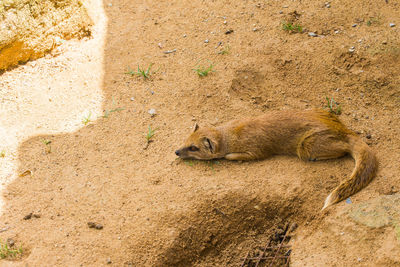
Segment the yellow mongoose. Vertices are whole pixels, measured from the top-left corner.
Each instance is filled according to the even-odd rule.
[[[355,159],[355,167],[351,176],[331,192],[325,201],[323,209],[344,199],[364,188],[375,176],[378,166],[375,155],[368,145],[359,138],[355,133],[344,126],[335,115],[323,110],[309,110],[303,111],[289,110],[287,111],[274,111],[258,117],[232,121],[218,127],[200,128],[196,125],[194,131],[186,141],[183,147],[176,151],[176,155],[184,159],[189,158],[204,160],[219,158],[225,158],[229,160],[246,160],[263,159],[276,154],[297,155],[301,160],[310,161],[337,158],[349,153]]]

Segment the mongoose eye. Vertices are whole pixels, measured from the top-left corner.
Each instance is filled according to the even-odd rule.
[[[189,149],[190,151],[195,152],[193,151],[197,151],[200,149],[198,147],[194,146],[190,146]]]

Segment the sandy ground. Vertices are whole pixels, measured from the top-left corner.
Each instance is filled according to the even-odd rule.
[[[0,190],[17,177],[18,145],[26,139],[39,134],[54,134],[64,132],[72,132],[82,127],[82,120],[90,114],[92,120],[102,115],[101,104],[104,96],[101,89],[104,72],[103,66],[104,54],[104,42],[106,30],[106,18],[101,1],[87,2],[88,9],[96,23],[93,29],[93,35],[91,39],[66,41],[60,40],[62,44],[45,57],[28,63],[2,75],[0,81],[0,106],[2,115],[0,119],[0,150],[5,152],[5,157],[1,159],[1,166],[0,171],[1,181]],[[3,211],[3,199],[1,199],[0,207]]]
[[[90,2],[90,13],[95,22],[94,38],[63,43],[59,56],[45,58],[27,64],[0,76],[2,103],[1,133],[6,155],[1,161],[3,206],[0,224],[0,239],[12,238],[25,251],[18,261],[1,260],[0,264],[15,266],[99,266],[111,264],[117,266],[238,266],[247,252],[266,244],[277,230],[288,223],[298,223],[290,243],[292,247],[291,266],[400,266],[400,236],[398,226],[399,165],[400,81],[400,5],[393,1],[337,1],[328,5],[317,1],[182,1],[175,3],[168,1],[116,1]],[[223,161],[203,162],[178,160],[174,153],[192,129],[194,123],[216,125],[235,118],[257,115],[269,110],[325,108],[326,97],[333,98],[342,106],[341,120],[360,135],[377,153],[381,169],[372,184],[352,197],[350,203],[339,203],[324,213],[319,212],[327,194],[352,172],[353,162],[350,158],[309,163],[290,157],[274,157],[268,160],[242,163]],[[390,198],[375,202],[379,208],[386,205],[390,219],[380,224],[367,224],[366,217],[353,214],[368,214],[364,205],[369,201],[380,200],[382,196]],[[146,68],[153,62],[150,79],[125,74],[129,68]],[[214,72],[201,79],[193,70],[196,66],[214,64]],[[282,29],[282,22],[302,26],[302,33],[291,33]],[[156,132],[147,148],[145,135],[150,125]],[[81,120],[90,113],[92,121],[84,125]],[[101,225],[102,229],[88,228],[90,222]],[[155,109],[156,115],[149,115],[149,109]],[[30,213],[38,216],[24,219]],[[32,173],[18,176],[28,170]]]

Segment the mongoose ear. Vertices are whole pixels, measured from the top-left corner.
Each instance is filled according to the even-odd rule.
[[[215,142],[214,142],[210,139],[206,137],[205,137],[203,141],[204,144],[206,148],[210,150],[211,153],[214,153],[215,151]]]
[[[194,131],[192,132],[196,132],[199,128],[199,126],[196,122],[193,128],[194,128]]]

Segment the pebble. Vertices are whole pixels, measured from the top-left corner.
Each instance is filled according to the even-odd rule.
[[[134,101],[134,97],[131,97],[130,100],[133,101]]]
[[[329,2],[326,2],[325,5],[326,8],[330,8],[331,6]]]
[[[15,242],[12,238],[8,238],[7,241],[8,248],[9,247],[13,247],[15,243]]]
[[[227,23],[226,19],[223,23],[224,24],[226,25]]]
[[[335,30],[335,34],[338,34],[340,31],[339,30]]]
[[[156,110],[153,108],[148,111],[148,112],[151,116],[155,116],[156,114]]]
[[[317,34],[313,32],[309,32],[308,35],[308,36],[313,37],[318,37],[318,35]]]
[[[89,222],[87,223],[89,228],[94,228],[98,230],[99,230],[103,229],[103,225],[99,224],[100,223]]]
[[[349,52],[351,52],[351,53],[355,51],[355,47],[353,46],[354,47],[350,47]]]
[[[186,38],[187,36],[188,35],[184,34],[183,37]]]
[[[353,24],[352,27],[356,27],[357,25],[358,24]]]
[[[22,218],[25,220],[28,220],[32,218],[33,213],[30,213]]]
[[[111,264],[112,262],[110,258],[107,258],[106,262],[108,263],[106,264]]]
[[[371,134],[367,134],[366,137],[367,139],[371,139],[372,138]]]
[[[209,40],[207,39],[203,42],[205,43],[209,43]]]
[[[389,23],[390,28],[391,27],[395,27],[395,24],[393,23]]]

